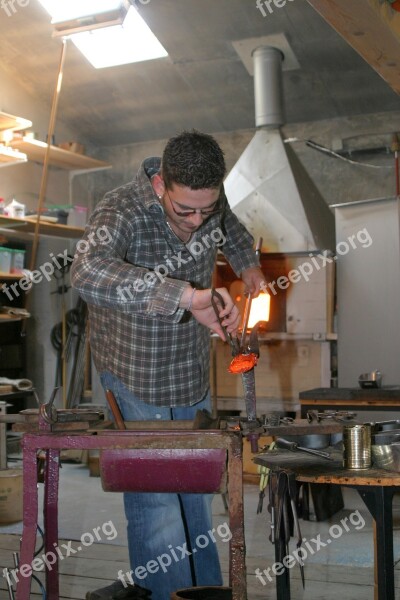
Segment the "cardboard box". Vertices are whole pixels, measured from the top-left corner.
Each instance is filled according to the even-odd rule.
[[[21,521],[23,516],[23,484],[22,469],[2,469],[0,472],[0,524],[6,524]]]

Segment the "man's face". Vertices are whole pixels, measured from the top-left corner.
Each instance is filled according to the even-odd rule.
[[[169,190],[164,186],[164,192],[162,196],[163,206],[168,220],[170,224],[183,234],[188,236],[199,228],[205,220],[206,220],[219,209],[217,202],[220,194],[220,188],[215,188],[195,190],[185,186],[173,184]]]

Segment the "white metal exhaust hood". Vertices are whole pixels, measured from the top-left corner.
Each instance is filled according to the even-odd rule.
[[[262,46],[253,51],[256,122],[257,132],[225,180],[225,189],[231,208],[256,239],[263,237],[263,250],[270,252],[290,252],[335,249],[334,216],[313,182],[289,144],[284,143],[280,129],[284,122],[282,82],[282,52],[277,48]]]

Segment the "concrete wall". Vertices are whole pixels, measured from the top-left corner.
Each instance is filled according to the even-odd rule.
[[[31,96],[22,83],[11,78],[0,66],[0,110],[32,121],[33,125],[31,129],[39,140],[46,141],[51,107],[52,90],[49,90],[49,100],[46,105]],[[14,198],[25,204],[28,208],[34,210],[37,204],[42,172],[42,165],[31,162],[0,169],[0,197],[4,197],[7,202]],[[48,186],[46,196],[46,204],[69,204],[69,171],[58,169],[49,170]],[[56,122],[55,135],[56,143],[71,139],[77,139],[77,133],[63,125],[62,118],[58,118]]]
[[[393,195],[395,191],[394,160],[393,154],[383,155],[368,155],[363,158],[355,157],[354,160],[364,160],[384,168],[372,168],[354,165],[330,156],[307,146],[305,140],[311,140],[328,148],[337,147],[341,142],[348,148],[385,145],[393,133],[400,130],[400,111],[390,112],[338,119],[287,125],[282,128],[285,138],[296,138],[301,141],[293,142],[293,148],[328,204],[333,204]],[[144,157],[160,154],[167,140],[156,140],[151,142],[100,148],[98,156],[114,165],[112,170],[81,177],[75,182],[79,185],[86,181],[89,206],[95,205],[105,192],[132,179]],[[255,130],[243,130],[229,133],[213,133],[225,151],[228,173],[253,136]]]

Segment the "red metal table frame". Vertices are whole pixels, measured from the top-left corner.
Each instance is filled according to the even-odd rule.
[[[243,497],[242,440],[240,432],[212,430],[173,430],[165,431],[154,430],[150,431],[105,431],[98,434],[91,432],[77,434],[67,433],[26,433],[22,440],[23,456],[23,528],[20,558],[20,565],[32,565],[36,543],[39,505],[38,496],[37,452],[41,450],[45,452],[45,476],[43,509],[45,534],[44,545],[44,553],[53,551],[58,542],[58,494],[60,459],[60,451],[70,449],[98,450],[113,449],[151,449],[180,448],[193,449],[224,448],[227,452],[227,490],[229,498],[229,525],[232,536],[230,541],[229,562],[229,576],[233,600],[247,600],[246,583]],[[45,572],[46,580],[47,600],[59,600],[59,581],[58,562]],[[31,575],[23,577],[19,577],[16,595],[16,600],[30,600]]]

